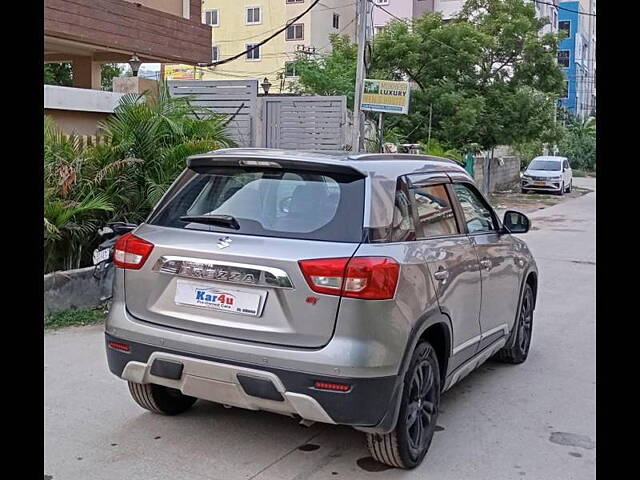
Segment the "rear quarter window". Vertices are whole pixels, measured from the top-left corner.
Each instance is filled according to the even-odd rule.
[[[345,175],[276,169],[250,169],[234,167],[222,167],[195,174],[172,198],[151,215],[148,223],[165,227],[277,237],[345,242],[358,242],[362,241],[364,201],[364,178]],[[240,226],[240,230],[180,220],[180,217],[195,215],[229,215],[235,218]]]

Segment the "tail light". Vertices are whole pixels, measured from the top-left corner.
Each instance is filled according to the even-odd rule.
[[[299,261],[300,268],[311,289],[316,292],[333,295],[342,295],[346,297],[365,299],[392,299],[395,293],[399,274],[400,266],[394,259],[386,257],[357,257],[347,258],[316,259]]]
[[[114,256],[113,265],[125,269],[132,269],[136,270],[142,267],[153,249],[154,245],[130,233],[126,233],[117,240],[114,247]]]

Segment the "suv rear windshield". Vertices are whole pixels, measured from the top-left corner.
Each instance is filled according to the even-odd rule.
[[[345,242],[360,242],[362,238],[364,201],[364,179],[360,177],[304,171],[226,167],[220,167],[198,173],[166,203],[162,204],[150,217],[149,224],[176,228],[277,237]],[[229,215],[236,219],[240,228],[236,229],[181,220],[181,216],[198,216],[202,215]]]

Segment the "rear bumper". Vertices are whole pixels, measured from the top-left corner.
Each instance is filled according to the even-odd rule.
[[[187,395],[248,409],[273,411],[278,413],[299,415],[305,420],[365,427],[375,427],[383,422],[389,410],[395,407],[399,384],[396,376],[359,378],[337,377],[294,371],[238,362],[136,342],[106,334],[105,338],[108,364],[111,372],[121,378],[140,383],[154,383],[178,389]],[[316,381],[350,385],[350,389],[346,392],[320,390],[313,387]],[[177,375],[167,375],[158,368],[153,368],[156,361],[156,367],[164,362],[181,365]],[[129,352],[117,350],[108,345],[112,341],[128,345]]]

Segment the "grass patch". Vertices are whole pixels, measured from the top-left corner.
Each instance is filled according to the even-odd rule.
[[[103,323],[107,314],[107,310],[104,308],[99,308],[95,309],[90,309],[68,310],[50,313],[45,319],[45,329],[56,329],[71,326],[93,325],[96,324]]]
[[[589,171],[577,169],[573,169],[575,170],[572,170],[572,175],[575,177],[596,177],[596,172],[594,171]]]

